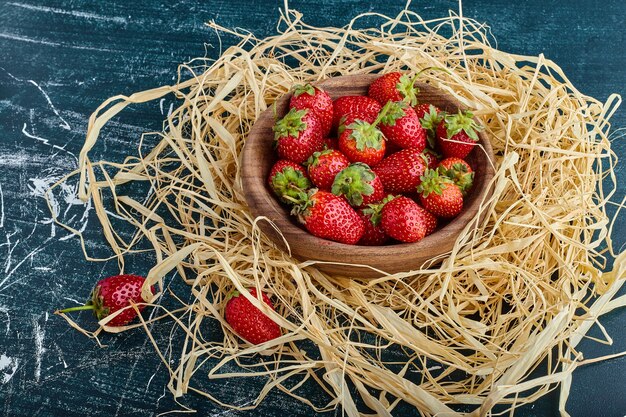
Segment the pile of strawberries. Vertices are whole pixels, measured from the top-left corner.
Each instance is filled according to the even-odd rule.
[[[291,211],[310,233],[318,237],[347,244],[382,245],[393,241],[415,242],[434,232],[441,223],[455,217],[462,211],[464,199],[472,189],[474,172],[465,159],[477,143],[479,127],[469,111],[447,114],[430,103],[418,103],[415,79],[399,72],[390,72],[381,76],[370,85],[367,96],[343,96],[333,101],[326,91],[309,84],[295,87],[289,105],[290,111],[274,125],[275,145],[279,159],[270,170],[267,183],[281,202],[292,207]]]

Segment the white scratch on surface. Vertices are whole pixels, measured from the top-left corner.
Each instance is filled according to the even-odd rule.
[[[73,302],[80,305],[84,304],[84,302],[81,302],[73,298],[69,297],[63,297],[63,299]]]
[[[28,80],[26,81],[32,84],[43,94],[52,110],[59,118],[63,123],[61,127],[67,130],[71,130],[71,127],[67,121],[62,117],[58,111],[54,106],[48,94],[33,80]],[[24,128],[25,130],[25,125]]]
[[[31,133],[29,133],[26,129],[28,124],[24,123],[22,131],[23,134],[28,137],[36,140],[43,143],[44,145],[49,146],[53,148],[58,150],[63,151],[71,155],[77,160],[76,155],[71,152],[65,149],[65,147],[67,144],[63,146],[59,146],[54,144],[51,144],[49,140],[35,135]]]
[[[56,341],[55,343],[54,341],[55,348],[56,348],[59,359],[61,360],[65,369],[69,368],[64,358],[63,352],[61,348]]]
[[[119,23],[127,23],[126,19],[122,17],[112,17],[99,15],[97,14],[79,11],[61,9],[49,7],[32,5],[30,4],[13,2],[9,2],[8,5],[24,8],[29,10],[46,12],[51,13],[67,15],[84,18],[108,21]]]
[[[161,98],[159,102],[160,111],[163,116],[164,112],[163,104],[165,100],[165,98]]]
[[[0,182],[0,228],[3,228],[4,226],[5,213],[4,208],[4,196],[2,188],[2,184]]]
[[[36,363],[35,372],[35,378],[36,382],[39,382],[41,377],[41,365],[43,354],[47,351],[43,346],[43,342],[45,335],[44,331],[39,324],[36,317],[33,321],[33,328],[35,347],[35,359]]]
[[[9,310],[7,307],[1,306],[0,307],[0,313],[2,313],[6,315],[6,328],[5,335],[7,335],[9,334],[11,321],[10,320]]]
[[[35,39],[23,36],[7,33],[0,33],[0,38],[21,41],[25,42],[45,45],[57,47],[67,47],[75,49],[84,50],[89,50],[103,52],[118,52],[120,51],[104,48],[90,47],[86,46],[63,44],[44,40],[40,39]]]
[[[0,292],[8,288],[14,284],[14,283],[19,282],[19,279],[3,287],[4,283],[18,270],[21,265],[34,256],[45,247],[42,245],[32,251],[28,254],[11,270],[8,273],[0,283]]]
[[[44,266],[39,266],[32,268],[35,270],[37,270],[45,272],[51,272],[52,270],[52,268]]]
[[[170,106],[169,107],[167,116],[170,117],[173,111],[173,107],[174,103],[170,103]]]
[[[2,373],[2,383],[7,384],[15,374],[17,370],[19,362],[17,358],[13,358],[9,357],[4,354],[0,355],[0,370]]]

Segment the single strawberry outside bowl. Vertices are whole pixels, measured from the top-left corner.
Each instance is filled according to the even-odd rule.
[[[477,219],[480,205],[490,191],[488,185],[494,174],[492,148],[484,133],[479,133],[479,146],[474,147],[467,160],[475,171],[474,186],[470,196],[465,200],[463,211],[455,218],[432,234],[417,242],[374,246],[347,245],[315,237],[305,230],[289,212],[289,208],[281,205],[267,185],[267,177],[273,164],[277,159],[273,146],[274,109],[270,108],[261,114],[250,131],[244,147],[242,161],[242,177],[245,199],[254,217],[263,216],[274,222],[280,233],[266,221],[259,222],[259,226],[281,250],[287,250],[282,237],[288,242],[292,256],[302,261],[310,260],[323,261],[313,266],[324,272],[358,278],[380,277],[381,273],[361,265],[366,265],[390,273],[403,272],[417,269],[435,258],[439,259],[451,250],[460,232],[471,222]],[[314,84],[327,91],[333,99],[349,95],[366,95],[369,85],[381,75],[375,74],[343,76],[329,79]],[[418,100],[428,102],[450,113],[455,113],[465,108],[452,97],[428,84],[416,83],[419,88]],[[291,94],[287,94],[276,101],[276,114],[281,118],[288,110],[288,105]]]

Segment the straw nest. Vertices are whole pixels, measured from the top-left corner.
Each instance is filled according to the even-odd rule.
[[[610,148],[608,120],[621,99],[612,95],[605,104],[579,93],[556,64],[542,57],[509,55],[490,46],[488,27],[456,14],[427,22],[407,9],[394,18],[370,14],[359,16],[344,28],[316,28],[303,23],[300,14],[290,9],[280,18],[278,35],[263,40],[209,23],[218,31],[240,36],[242,42],[225,50],[217,60],[198,59],[180,67],[178,84],[106,100],[92,115],[78,170],[80,198],[93,204],[107,240],[122,265],[141,240],[150,242],[158,258],[146,281],[163,291],[163,277],[175,268],[190,287],[193,302],[165,312],[145,290],[144,295],[159,313],[121,330],[100,322],[100,330],[119,331],[134,327],[144,328],[171,374],[169,387],[176,397],[191,391],[221,402],[196,387],[195,378],[265,378],[253,407],[273,388],[286,392],[319,410],[340,406],[349,417],[372,412],[389,417],[402,400],[426,416],[483,415],[509,411],[560,388],[560,410],[564,413],[573,370],[584,361],[576,346],[601,315],[625,304],[624,297],[615,298],[624,278],[625,258],[617,255],[612,273],[601,273],[611,252],[610,224],[605,208],[616,185],[613,170],[616,159]],[[447,68],[448,72],[428,72],[420,79],[441,88],[475,111],[496,153],[493,197],[483,203],[484,221],[462,232],[449,256],[439,266],[367,280],[321,274],[312,262],[300,263],[276,248],[257,226],[266,219],[251,217],[242,193],[240,156],[249,130],[258,115],[295,84],[341,75],[399,70],[415,72],[427,67]],[[141,151],[122,162],[91,162],[88,155],[106,122],[130,104],[154,100],[173,92],[181,105],[166,119],[160,142],[146,154]],[[283,336],[258,347],[245,344],[232,333],[222,316],[226,296],[236,288],[283,327]],[[165,318],[180,328],[184,337],[178,363],[170,364],[145,324]],[[112,224],[107,202],[137,231],[133,239],[124,240]],[[316,383],[332,398],[327,404],[312,404],[303,385]],[[273,313],[244,290],[253,286],[268,293],[277,307]],[[148,194],[122,195],[122,183],[139,182],[150,185]],[[203,332],[207,320],[218,320],[224,330],[223,341]],[[362,29],[364,19],[380,23],[376,28]]]

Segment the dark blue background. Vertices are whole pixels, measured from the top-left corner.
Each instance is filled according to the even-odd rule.
[[[76,166],[75,156],[80,151],[90,113],[106,98],[174,82],[178,63],[206,54],[215,58],[219,52],[218,36],[203,24],[211,19],[226,27],[241,27],[261,37],[274,33],[282,2],[225,1],[183,2],[147,1],[51,1],[41,4],[25,0],[0,3],[0,204],[3,210],[0,219],[0,414],[14,416],[90,415],[95,416],[149,416],[179,408],[166,389],[168,374],[141,330],[103,338],[108,347],[100,349],[94,342],[72,330],[50,311],[85,300],[96,278],[119,271],[116,262],[91,263],[83,258],[79,241],[49,222],[50,215],[41,194],[43,189]],[[626,77],[626,8],[624,0],[594,1],[513,1],[465,1],[463,14],[489,24],[501,50],[530,56],[541,53],[561,66],[571,81],[584,93],[605,100],[611,92],[623,93]],[[578,369],[575,374],[568,409],[573,416],[625,416],[626,357]],[[140,132],[158,129],[173,100],[170,96],[166,100],[132,108],[112,122],[92,155],[120,161],[134,150]],[[322,3],[292,1],[290,6],[304,13],[306,23],[342,26],[358,13],[370,10],[393,15],[401,10],[405,2],[330,1]],[[201,415],[313,415],[313,410],[280,393],[273,393],[256,411],[232,412],[191,393],[179,402],[201,411]],[[587,358],[626,350],[623,322],[626,312],[620,311],[607,315],[602,322],[616,341],[610,347],[585,340],[581,346]],[[239,404],[250,403],[258,389],[258,381],[218,381],[202,385],[220,399]],[[109,254],[92,213],[87,213],[86,243],[90,253],[101,257]],[[457,1],[415,2],[411,8],[426,18],[442,17],[449,9],[458,10]],[[519,416],[557,416],[556,395],[550,394],[536,404],[519,409]],[[180,338],[167,322],[151,328],[162,347]],[[153,261],[149,255],[135,256],[128,270],[146,274]],[[620,249],[626,240],[626,221],[618,219],[615,228],[615,248]],[[626,111],[620,108],[612,121],[615,127],[626,127]],[[624,141],[616,139],[612,146],[618,156],[626,156]],[[76,204],[69,213],[80,219],[85,209]],[[626,179],[623,164],[615,171],[622,185]],[[326,399],[316,391],[309,395],[320,405]],[[236,41],[232,36],[222,36],[224,47]],[[183,294],[185,289],[174,279],[172,286]],[[622,200],[625,190],[621,186],[614,200]],[[72,202],[69,191],[62,202],[63,207]]]

